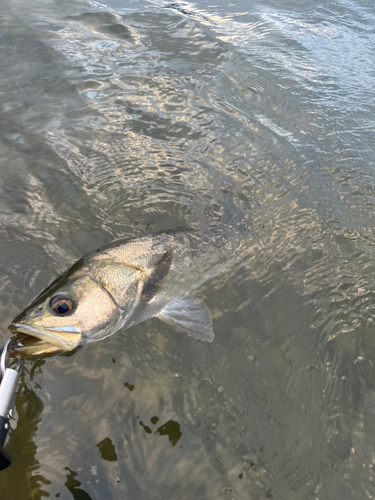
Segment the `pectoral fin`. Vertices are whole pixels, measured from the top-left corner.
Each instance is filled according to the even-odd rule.
[[[157,263],[153,271],[145,282],[142,291],[141,295],[141,299],[148,302],[157,294],[164,284],[168,275],[172,263],[173,249],[171,249],[164,254]]]
[[[193,337],[205,341],[213,341],[214,337],[211,314],[205,303],[200,299],[185,296],[167,305],[158,316],[158,318]]]

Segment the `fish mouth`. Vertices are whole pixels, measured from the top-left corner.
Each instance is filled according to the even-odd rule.
[[[10,357],[29,357],[55,353],[71,351],[80,345],[82,336],[78,329],[74,326],[56,327],[36,327],[22,323],[12,323],[8,328],[12,333],[19,334],[24,334],[20,337],[16,337],[17,345],[12,348]]]

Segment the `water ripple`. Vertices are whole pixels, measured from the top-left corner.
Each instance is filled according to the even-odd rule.
[[[243,2],[207,6],[205,2],[134,2],[126,6],[114,0],[104,3],[69,0],[65,2],[6,3],[0,16],[1,72],[0,83],[0,232],[1,240],[0,317],[4,330],[13,318],[48,282],[86,252],[114,239],[182,225],[196,225],[206,213],[218,221],[222,213],[220,190],[225,175],[233,178],[235,200],[246,214],[249,227],[238,253],[238,266],[200,289],[213,314],[216,341],[208,347],[183,336],[154,320],[76,353],[26,364],[22,393],[17,399],[18,426],[9,445],[14,456],[19,453],[18,435],[31,449],[3,481],[11,497],[85,495],[100,498],[235,498],[375,498],[372,477],[374,359],[374,261],[373,112],[373,51],[374,17],[370,3],[345,0],[329,5],[259,3],[250,10]],[[13,494],[18,476],[21,493]]]

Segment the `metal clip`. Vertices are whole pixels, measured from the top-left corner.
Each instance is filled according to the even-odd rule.
[[[9,368],[9,362],[10,352],[11,348],[17,345],[17,343],[16,339],[12,338],[10,338],[4,345],[0,350],[0,383],[2,378],[5,374],[6,369]],[[22,370],[23,365],[22,360],[19,359],[17,365],[15,369],[19,374]]]
[[[2,470],[9,466],[11,462],[11,457],[5,452],[4,447],[6,439],[10,426],[9,421],[11,417],[20,374],[23,366],[23,361],[19,359],[15,369],[9,367],[9,352],[12,346],[16,344],[16,339],[9,339],[2,348],[0,360],[0,414],[0,470]]]

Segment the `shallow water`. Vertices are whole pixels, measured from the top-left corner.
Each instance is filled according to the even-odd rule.
[[[250,223],[239,269],[217,277],[200,291],[213,313],[216,338],[210,345],[179,334],[155,319],[73,353],[26,362],[16,402],[16,419],[7,449],[14,462],[0,477],[1,499],[99,499],[359,499],[375,498],[375,369],[375,303],[374,62],[375,12],[372,1],[351,0],[331,2],[257,1],[209,2],[115,1],[21,0],[3,3],[0,12],[0,299],[1,343],[8,337],[7,324],[54,278],[85,253],[119,237],[134,236],[177,226],[196,224],[204,212],[220,218],[219,188],[223,176],[230,175]]]

